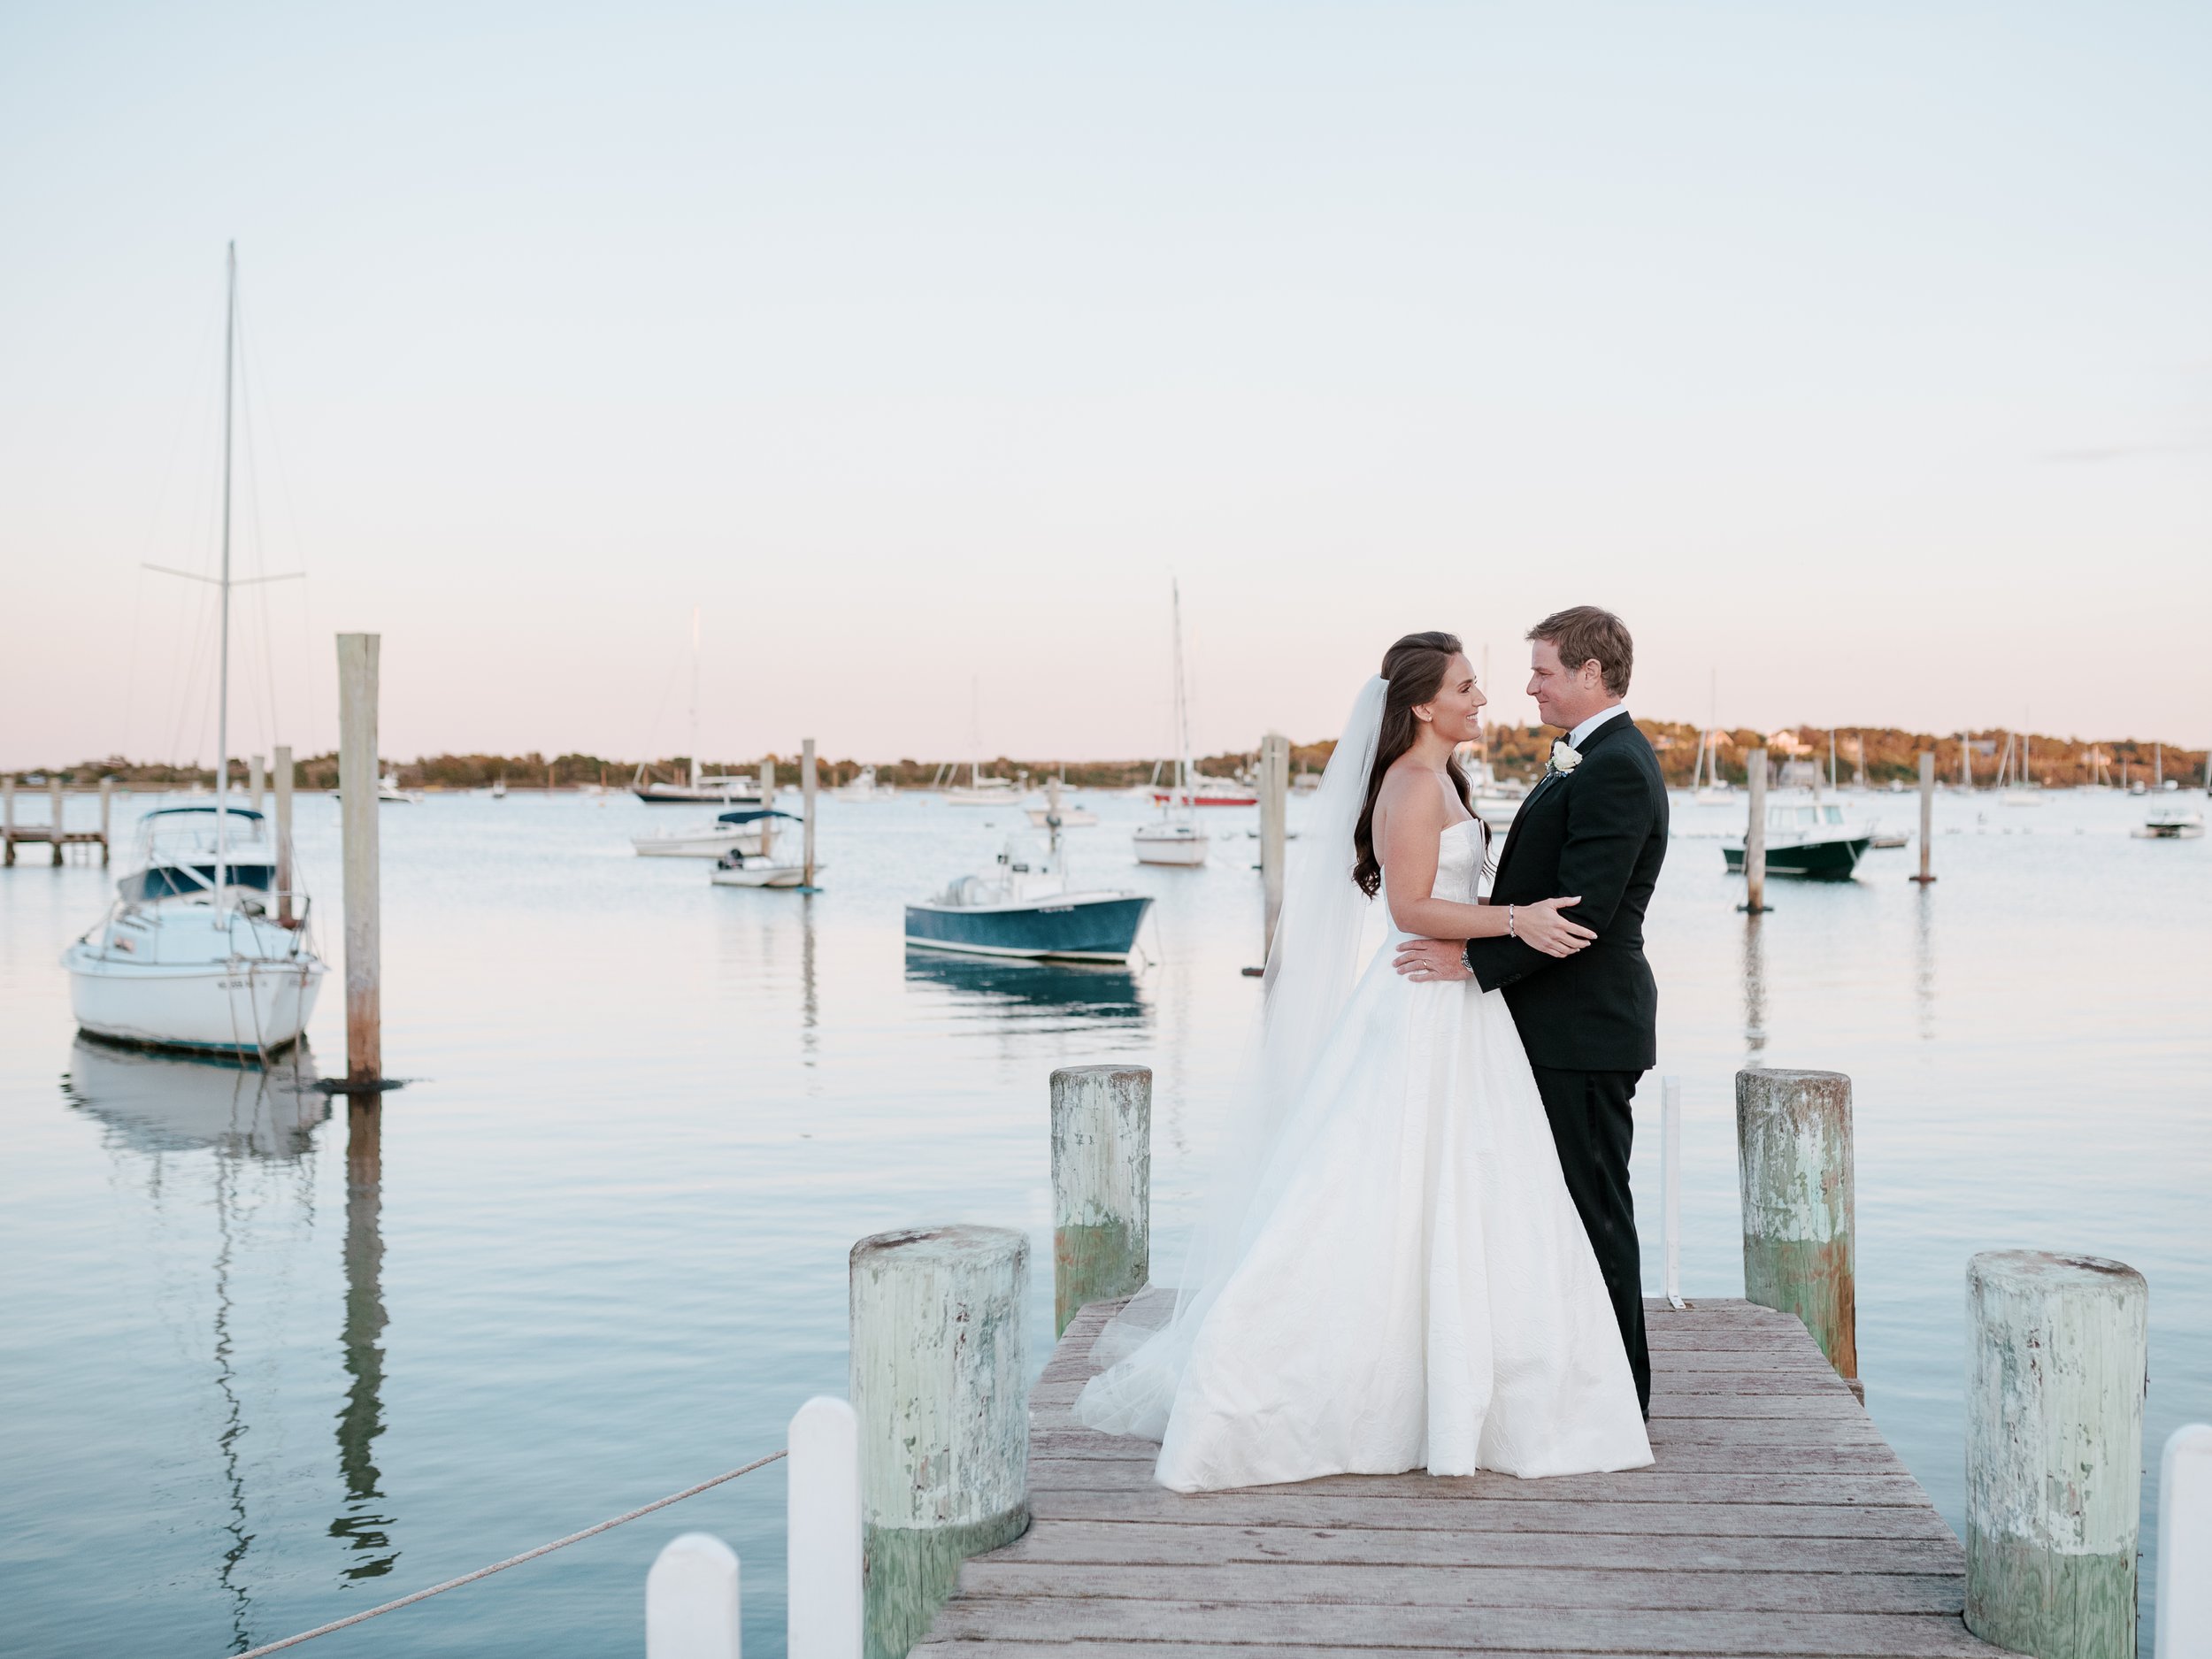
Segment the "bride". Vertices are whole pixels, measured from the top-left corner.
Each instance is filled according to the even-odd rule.
[[[1176,1491],[1211,1490],[1349,1472],[1463,1475],[1482,1468],[1526,1477],[1632,1469],[1653,1461],[1621,1336],[1594,1256],[1564,1184],[1541,1100],[1504,998],[1467,981],[1418,983],[1392,971],[1394,942],[1407,934],[1459,939],[1512,933],[1552,956],[1572,955],[1594,936],[1570,918],[1571,896],[1528,906],[1486,906],[1478,897],[1487,839],[1454,756],[1486,701],[1455,636],[1431,631],[1398,640],[1363,690],[1308,814],[1270,957],[1257,1043],[1171,1321],[1150,1333],[1118,1320],[1100,1336],[1099,1357],[1122,1356],[1085,1386],[1075,1415],[1093,1429],[1161,1441],[1155,1478]],[[1361,926],[1379,889],[1396,931],[1361,967]]]

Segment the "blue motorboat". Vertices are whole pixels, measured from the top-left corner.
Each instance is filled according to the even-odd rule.
[[[1061,856],[1018,838],[1008,842],[990,872],[957,877],[940,895],[905,906],[905,940],[910,947],[991,956],[1126,962],[1153,901],[1149,895],[1122,890],[1072,890],[1068,884]]]

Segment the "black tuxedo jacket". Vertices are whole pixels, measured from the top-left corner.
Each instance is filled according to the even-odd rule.
[[[1642,948],[1644,917],[1667,849],[1669,803],[1658,763],[1645,735],[1624,713],[1608,720],[1587,736],[1575,771],[1542,779],[1520,806],[1501,854],[1489,902],[1522,904],[1578,895],[1582,902],[1561,913],[1596,932],[1596,941],[1568,958],[1555,958],[1509,937],[1471,940],[1464,955],[1484,990],[1502,988],[1532,1064],[1562,1069],[1641,1071],[1655,1064],[1656,988]]]

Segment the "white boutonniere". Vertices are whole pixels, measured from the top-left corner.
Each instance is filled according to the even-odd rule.
[[[1570,773],[1579,764],[1582,758],[1581,753],[1564,740],[1557,740],[1551,751],[1548,769],[1548,774],[1565,775]]]

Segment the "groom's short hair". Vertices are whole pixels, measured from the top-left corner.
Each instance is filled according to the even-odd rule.
[[[1602,609],[1587,605],[1572,607],[1555,612],[1536,624],[1525,637],[1531,641],[1541,641],[1554,645],[1563,666],[1572,672],[1594,658],[1599,664],[1605,689],[1617,697],[1624,696],[1629,687],[1632,665],[1633,647],[1631,634],[1618,617]]]

